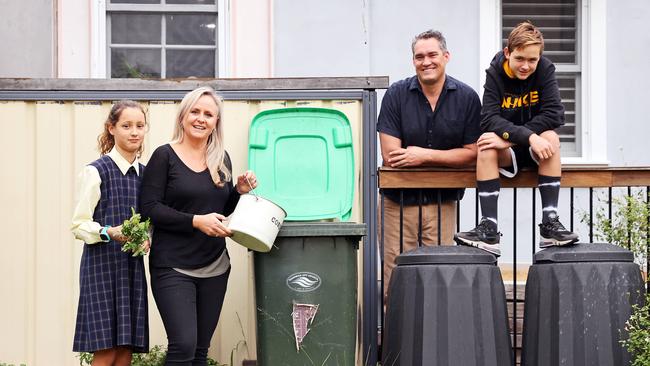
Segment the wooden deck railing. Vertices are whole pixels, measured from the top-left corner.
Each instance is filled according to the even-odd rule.
[[[474,188],[476,184],[476,177],[474,169],[445,169],[435,168],[399,169],[383,167],[379,169],[378,180],[379,188]],[[561,187],[586,188],[631,187],[650,187],[650,167],[564,167],[562,173]],[[537,186],[537,172],[523,169],[514,179],[501,179],[502,186],[506,188],[533,188]]]

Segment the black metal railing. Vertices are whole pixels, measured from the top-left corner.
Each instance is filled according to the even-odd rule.
[[[441,194],[437,196],[438,217],[437,221],[438,233],[437,242],[424,244],[422,233],[423,222],[422,205],[422,190],[434,188],[470,188],[463,199],[456,203],[455,227],[457,231],[466,230],[478,224],[480,213],[478,195],[475,189],[475,174],[474,170],[428,169],[403,169],[379,168],[378,173],[378,186],[380,190],[378,203],[379,226],[368,230],[377,230],[378,240],[377,250],[381,269],[379,278],[364,279],[364,285],[376,288],[379,310],[364,314],[364,321],[368,321],[368,316],[377,316],[377,319],[370,319],[371,323],[377,324],[377,359],[381,359],[381,337],[384,306],[384,283],[383,279],[384,257],[384,210],[387,198],[382,189],[400,189],[399,201],[400,207],[400,253],[404,248],[403,225],[404,189],[417,190],[419,199],[417,246],[449,244],[441,241]],[[560,211],[569,214],[568,225],[570,230],[580,233],[582,242],[592,242],[596,239],[595,218],[597,212],[611,221],[616,213],[613,203],[617,197],[631,196],[644,197],[646,205],[650,205],[650,167],[632,168],[594,167],[571,167],[563,169]],[[519,264],[530,265],[533,255],[540,249],[536,246],[538,201],[537,188],[537,173],[533,171],[523,171],[514,179],[501,179],[503,191],[510,191],[513,195],[499,199],[512,205],[512,223],[501,221],[500,229],[512,239],[512,251],[502,257],[500,261],[511,260],[505,264],[500,264],[501,269],[507,273],[504,277],[509,305],[510,329],[516,354],[513,362],[518,364],[521,341],[521,324],[524,302],[523,296],[527,270],[518,276]],[[525,228],[527,217],[521,214],[521,210],[530,210],[530,220],[532,240],[518,240],[518,229]],[[650,271],[650,257],[646,246],[646,254],[636,258],[645,274]],[[531,202],[527,202],[518,194],[527,191],[531,192]],[[528,249],[531,256],[528,261],[520,259]],[[632,233],[628,230],[628,249],[632,243]],[[645,231],[646,244],[650,244],[650,232]],[[502,242],[502,247],[509,245]]]

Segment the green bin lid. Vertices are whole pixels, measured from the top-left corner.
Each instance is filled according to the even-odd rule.
[[[344,114],[335,110],[320,108],[286,108],[260,112],[254,117],[251,125],[249,139],[249,168],[256,173],[259,183],[256,193],[274,202],[286,210],[287,214],[286,221],[308,221],[330,219],[348,220],[351,215],[354,191],[354,156],[350,123]]]

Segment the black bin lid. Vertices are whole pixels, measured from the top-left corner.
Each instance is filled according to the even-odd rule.
[[[397,265],[410,265],[433,264],[495,264],[497,260],[495,256],[487,252],[477,248],[465,246],[453,245],[447,245],[439,246],[425,246],[400,254],[396,260]]]
[[[280,237],[341,237],[339,236],[356,238],[357,240],[366,235],[366,224],[361,224],[350,222],[284,222],[277,236]]]
[[[541,263],[578,262],[634,262],[634,256],[632,252],[622,247],[607,243],[580,243],[575,245],[552,247],[540,251],[534,255],[534,263]]]

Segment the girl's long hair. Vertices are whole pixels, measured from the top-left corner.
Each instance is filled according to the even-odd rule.
[[[104,123],[104,130],[98,137],[98,148],[100,155],[104,155],[111,151],[111,150],[115,145],[115,141],[114,136],[110,134],[109,129],[110,126],[115,126],[124,110],[128,108],[134,108],[140,110],[143,114],[145,118],[145,124],[148,124],[146,112],[142,105],[132,100],[120,100],[113,105],[107,118]],[[138,157],[141,155],[144,149],[144,144],[143,142],[137,152]]]
[[[207,95],[214,99],[218,109],[217,114],[217,123],[215,128],[211,133],[206,144],[206,162],[212,178],[216,186],[222,187],[225,182],[231,181],[231,174],[230,170],[225,163],[225,150],[223,140],[222,118],[223,102],[222,97],[217,94],[211,87],[200,87],[186,94],[180,103],[177,115],[172,138],[172,143],[181,143],[184,137],[183,121],[191,109],[202,96]]]

